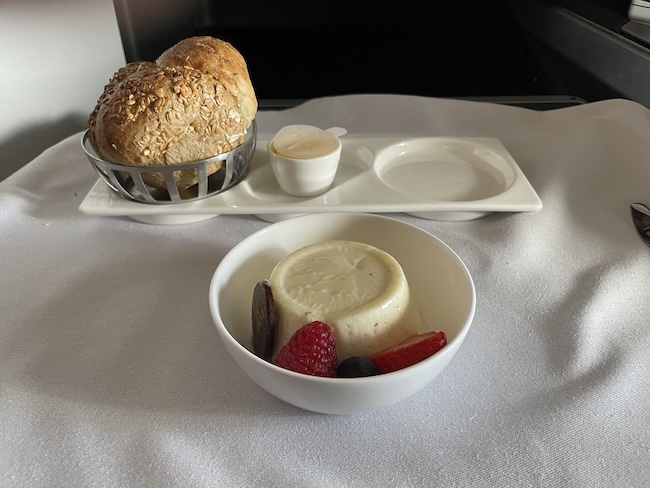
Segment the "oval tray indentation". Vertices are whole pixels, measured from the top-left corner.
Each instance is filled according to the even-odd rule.
[[[489,198],[501,193],[511,186],[514,180],[514,171],[503,157],[488,147],[479,143],[447,139],[429,139],[408,140],[385,148],[376,158],[375,169],[379,178],[388,186],[394,189],[425,200],[458,201],[474,201]]]

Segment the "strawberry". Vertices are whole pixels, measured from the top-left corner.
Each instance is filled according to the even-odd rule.
[[[314,376],[335,377],[337,372],[337,357],[335,340],[331,326],[323,322],[315,321],[303,326],[294,333],[289,340],[280,350],[273,361],[275,365],[293,371]]]
[[[391,347],[369,356],[369,358],[377,367],[381,373],[387,373],[405,368],[421,361],[431,356],[447,344],[446,334],[443,331],[423,333],[410,338],[396,346]]]

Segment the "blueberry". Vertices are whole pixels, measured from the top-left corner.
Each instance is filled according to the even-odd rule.
[[[380,374],[380,371],[368,357],[353,356],[346,359],[340,363],[337,369],[337,377],[358,377],[371,376]]]

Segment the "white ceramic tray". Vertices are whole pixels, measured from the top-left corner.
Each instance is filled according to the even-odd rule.
[[[356,138],[346,136],[342,138],[343,145],[341,161],[334,183],[328,191],[315,197],[294,197],[282,191],[275,180],[267,156],[267,141],[259,140],[246,178],[232,189],[199,201],[176,204],[156,205],[133,202],[118,195],[101,180],[97,181],[80,206],[80,212],[91,215],[128,217],[141,222],[157,224],[178,224],[200,221],[222,214],[253,214],[269,223],[307,213],[338,212],[356,212],[379,213],[402,212],[425,219],[453,221],[477,219],[493,212],[524,212],[541,210],[542,202],[515,161],[500,141],[494,138],[420,137]]]

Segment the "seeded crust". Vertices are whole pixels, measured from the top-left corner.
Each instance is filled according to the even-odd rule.
[[[214,37],[206,36],[196,36],[182,40],[159,56],[157,61],[159,65],[168,67],[179,66],[188,66],[213,76],[235,97],[238,115],[242,118],[242,123],[245,127],[249,127],[255,117],[258,106],[256,97],[245,61],[241,54],[229,43]]]
[[[257,111],[257,102],[245,61],[239,52],[227,42],[205,36],[185,40],[163,53],[156,62],[142,61],[130,63],[118,70],[109,81],[88,120],[89,140],[102,159],[118,164],[149,167],[170,166],[223,154],[241,145]],[[195,172],[184,171],[173,173],[178,189],[183,190],[197,183]],[[157,188],[166,188],[162,174],[151,173],[143,177],[146,183]],[[222,165],[220,161],[208,167],[208,175],[216,172]]]

